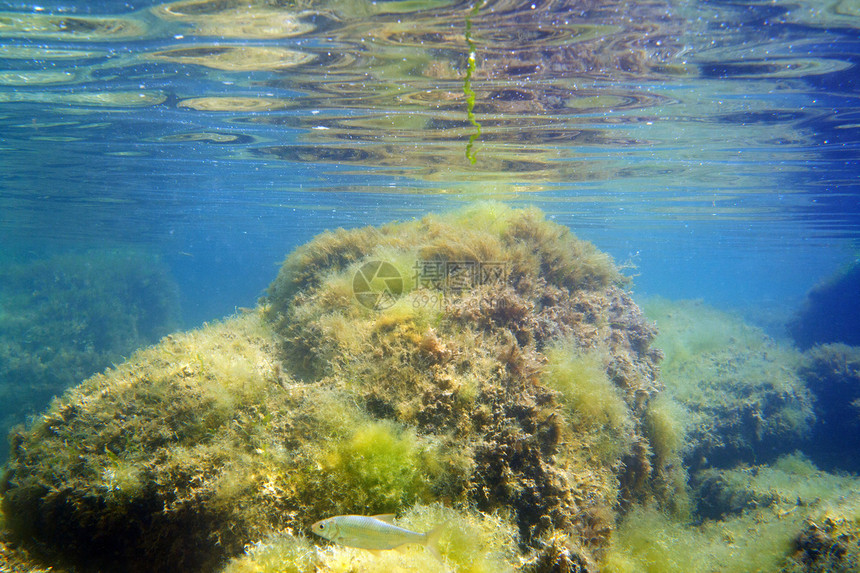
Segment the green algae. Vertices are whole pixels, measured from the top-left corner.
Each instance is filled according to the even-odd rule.
[[[808,436],[815,420],[811,395],[797,371],[801,357],[797,351],[773,340],[760,329],[746,324],[738,318],[694,301],[671,302],[661,299],[652,299],[643,304],[646,314],[656,322],[660,331],[655,344],[665,352],[661,368],[666,397],[674,402],[672,407],[687,436],[682,449],[685,460],[691,467],[726,466],[742,461],[751,462],[768,460],[792,450],[798,442]]]
[[[654,451],[655,456],[658,463],[667,463],[671,461],[680,461],[680,454],[684,447],[688,430],[689,414],[682,406],[667,395],[661,395],[649,404],[646,420],[646,431],[649,438],[649,442]]]
[[[850,541],[857,529],[857,503],[843,492],[857,488],[853,478],[825,475],[800,456],[777,458],[811,424],[806,390],[794,371],[797,355],[735,319],[693,303],[653,303],[667,357],[661,382],[655,330],[622,287],[627,283],[609,257],[533,210],[488,203],[447,214],[373,228],[327,232],[290,254],[258,309],[187,333],[174,334],[67,392],[39,419],[13,436],[13,454],[2,483],[6,536],[42,557],[83,569],[256,572],[279,571],[441,571],[443,566],[421,547],[376,555],[306,539],[310,523],[330,515],[396,513],[402,525],[420,531],[443,526],[439,547],[448,568],[457,571],[678,571],[709,571],[722,559],[728,571],[841,569],[858,555]],[[386,261],[402,275],[399,294],[385,305],[368,305],[355,295],[355,276],[375,261]],[[464,286],[464,273],[484,263],[504,270]],[[744,395],[759,416],[731,417]],[[750,450],[775,464],[738,467]],[[383,292],[389,284],[379,276],[367,281],[368,292]],[[424,271],[443,268],[454,276],[428,276]],[[735,441],[730,449],[715,440],[723,435]],[[845,549],[840,555],[825,550],[834,544]]]
[[[545,352],[548,361],[540,380],[547,386],[560,392],[562,401],[568,411],[568,421],[580,436],[588,435],[592,453],[605,464],[614,464],[630,451],[633,432],[632,413],[618,390],[607,375],[607,365],[611,355],[605,350],[579,350],[576,343],[562,341]]]
[[[773,465],[748,466],[730,470],[707,470],[697,478],[702,483],[697,498],[724,512],[697,525],[671,517],[652,508],[639,508],[629,513],[621,522],[603,564],[606,572],[706,572],[710,571],[745,572],[855,571],[860,551],[857,541],[860,530],[860,482],[856,476],[831,474],[820,471],[807,459],[797,453],[780,457]],[[829,533],[810,541],[810,531],[829,529]]]
[[[221,572],[225,573],[308,573],[317,571],[320,560],[314,544],[305,537],[299,537],[286,533],[273,535],[264,540],[258,541],[246,548],[243,556],[232,559]]]
[[[440,573],[453,570],[463,573],[505,573],[515,571],[517,562],[515,529],[510,522],[502,517],[482,514],[472,510],[456,510],[437,504],[426,506],[417,504],[396,521],[398,525],[418,531],[440,530],[436,547],[445,562],[441,564],[430,552],[420,547],[407,547],[399,551],[389,551],[374,555],[363,550],[334,545],[322,550],[317,549],[307,538],[286,532],[281,532],[253,545],[246,550],[244,555],[234,558],[223,568],[223,573],[269,573],[282,572],[309,573],[315,571],[342,573],[357,571],[372,573]]]
[[[47,259],[5,264],[0,271],[0,403],[0,429],[5,435],[15,423],[23,422],[24,413],[43,409],[51,398],[96,372],[122,360],[137,348],[153,342],[176,327],[179,319],[178,289],[164,266],[156,257],[135,251],[110,250],[60,255]],[[0,456],[5,458],[6,448],[4,443]]]
[[[799,521],[772,519],[763,523],[752,518],[738,519],[695,527],[674,521],[655,509],[637,509],[629,514],[620,525],[601,570],[610,573],[704,573],[716,570],[735,573],[772,572],[779,571],[790,549],[792,539],[799,529]]]
[[[573,416],[582,418],[582,423],[599,427],[607,427],[618,433],[629,431],[629,411],[617,388],[612,383],[607,376],[605,363],[609,358],[608,353],[594,350],[578,351],[576,344],[561,344],[546,351],[548,362],[543,378],[548,386],[561,392],[564,401],[569,407]]]
[[[483,4],[483,0],[476,2],[466,17],[465,24],[465,38],[468,48],[468,52],[466,73],[463,82],[463,90],[466,100],[466,106],[467,118],[471,126],[475,127],[475,131],[469,136],[469,140],[466,146],[465,154],[470,163],[474,165],[477,161],[476,152],[472,150],[475,142],[480,138],[482,127],[475,117],[474,110],[476,95],[472,87],[472,79],[476,69],[476,47],[472,37],[472,18],[477,15]]]
[[[330,510],[361,512],[378,514],[396,510],[413,505],[416,501],[429,499],[431,487],[436,473],[442,473],[437,465],[440,454],[433,444],[390,421],[367,420],[364,424],[358,425],[346,439],[321,448],[315,457],[321,471],[317,476],[319,482],[308,488],[308,495],[314,495],[320,491],[328,491],[334,507]]]
[[[623,288],[625,281],[609,257],[533,209],[516,210],[491,202],[444,215],[378,227],[326,233],[290,254],[259,309],[189,333],[175,334],[64,394],[40,420],[13,436],[13,455],[3,481],[3,505],[11,535],[25,544],[34,538],[41,554],[86,568],[122,567],[126,571],[214,570],[250,543],[290,534],[276,554],[303,556],[306,542],[293,540],[322,516],[347,513],[409,513],[417,507],[434,507],[467,533],[451,536],[442,552],[461,570],[524,569],[591,563],[608,541],[621,496],[658,497],[662,470],[651,465],[644,418],[648,397],[657,394],[657,353],[648,347],[654,333]],[[381,259],[402,274],[399,291],[386,305],[367,305],[355,294],[355,277]],[[594,407],[587,395],[595,389],[570,378],[585,359],[604,396],[614,396],[611,407]],[[509,532],[502,558],[477,531]],[[365,282],[369,292],[382,291],[389,283],[377,276]],[[344,567],[359,556],[326,549]],[[422,271],[444,268],[442,283]],[[592,359],[591,348],[602,348],[599,360]]]

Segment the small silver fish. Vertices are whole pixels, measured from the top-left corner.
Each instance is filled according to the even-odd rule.
[[[425,546],[441,563],[442,559],[435,544],[440,532],[438,527],[426,533],[420,533],[396,526],[392,522],[394,517],[393,513],[375,516],[345,515],[331,517],[317,522],[312,525],[312,530],[314,534],[341,545],[374,551],[395,549],[407,544],[417,544]]]

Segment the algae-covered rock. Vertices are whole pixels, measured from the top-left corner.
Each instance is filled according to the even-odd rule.
[[[812,515],[805,520],[803,529],[794,539],[794,551],[783,573],[855,573],[860,570],[860,499],[856,494],[851,498],[833,504],[824,510]]]
[[[491,203],[446,215],[380,227],[327,232],[290,254],[258,310],[189,333],[173,335],[66,393],[45,415],[12,437],[12,454],[2,482],[3,508],[12,537],[31,549],[87,570],[160,571],[214,571],[232,558],[231,571],[265,571],[272,562],[281,570],[311,571],[324,558],[330,571],[348,570],[355,553],[336,549],[311,559],[305,535],[311,522],[330,515],[397,513],[423,528],[438,520],[466,531],[439,546],[444,558],[459,570],[592,571],[613,532],[617,509],[636,500],[663,503],[677,490],[664,435],[656,446],[654,428],[666,428],[665,409],[653,408],[660,353],[650,347],[655,332],[624,289],[625,281],[608,256],[532,209],[518,210]],[[422,570],[409,559],[391,570]],[[464,535],[489,541],[465,545]]]
[[[264,326],[252,315],[189,333],[169,336],[156,346],[135,353],[130,360],[105,373],[94,376],[65,394],[32,427],[11,436],[12,452],[2,483],[5,524],[19,540],[38,540],[41,552],[90,568],[132,571],[211,570],[223,553],[240,551],[253,524],[242,521],[243,530],[233,531],[232,508],[221,500],[240,488],[221,485],[234,467],[253,451],[255,429],[266,423],[266,401],[261,398],[279,379],[266,351],[269,336]]]
[[[837,344],[827,344],[814,347],[804,353],[800,373],[816,399],[815,406],[819,421],[814,428],[811,440],[810,454],[819,465],[828,469],[839,469],[851,471],[860,471],[860,347]]]
[[[67,254],[24,263],[0,265],[0,431],[5,435],[14,424],[22,422],[26,416],[44,408],[51,398],[96,372],[122,360],[137,348],[154,342],[175,328],[178,322],[178,289],[164,266],[156,257],[135,251],[110,250],[77,254]],[[0,447],[0,458],[5,459],[7,452],[5,442]]]
[[[329,233],[316,239],[289,257],[269,292],[267,314],[284,339],[282,354],[289,368],[307,380],[319,380],[348,390],[371,415],[396,421],[424,434],[445,437],[465,459],[468,470],[445,484],[444,496],[488,510],[512,509],[525,545],[533,545],[554,532],[576,532],[587,509],[597,506],[615,507],[621,494],[644,495],[651,472],[650,453],[642,428],[646,404],[659,389],[656,377],[657,352],[650,348],[653,331],[621,286],[624,281],[607,256],[533,210],[515,211],[491,204],[452,215],[374,229]],[[389,264],[403,281],[396,283],[398,294],[376,310],[355,302],[355,277],[376,268],[376,260]],[[589,375],[578,375],[579,360],[590,363]],[[602,543],[598,536],[585,540],[585,545]]]
[[[601,564],[606,573],[637,572],[642,571],[666,573],[707,573],[718,571],[726,573],[777,572],[789,573],[846,572],[857,571],[860,548],[857,543],[860,526],[860,480],[855,476],[830,474],[819,470],[806,458],[796,453],[778,458],[772,465],[742,466],[735,469],[708,469],[695,476],[699,519],[695,522],[674,518],[653,508],[636,507],[623,518]]]
[[[797,371],[802,358],[798,352],[775,341],[758,328],[746,324],[737,318],[694,301],[672,302],[656,298],[644,305],[648,316],[656,322],[660,332],[655,344],[666,353],[661,368],[666,391],[663,400],[671,400],[671,404],[661,405],[673,412],[670,416],[663,415],[652,422],[665,440],[676,441],[677,431],[686,434],[680,447],[685,463],[693,470],[709,467],[731,467],[740,462],[761,463],[796,449],[809,435],[815,420],[810,393]]]
[[[831,474],[819,470],[810,460],[799,452],[779,457],[772,465],[739,466],[733,469],[708,469],[700,471],[694,476],[697,504],[697,516],[703,519],[721,519],[727,516],[741,514],[749,510],[764,508],[776,508],[794,513],[797,507],[801,508],[800,513],[804,513],[803,508],[823,505],[837,500],[847,492],[855,491],[860,482],[856,476]]]

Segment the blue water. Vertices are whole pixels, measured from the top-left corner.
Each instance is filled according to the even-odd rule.
[[[190,327],[256,304],[287,252],[325,229],[381,224],[488,199],[536,206],[632,268],[635,294],[700,299],[716,307],[736,310],[776,331],[813,285],[857,259],[860,230],[860,107],[857,96],[860,13],[849,3],[716,2],[693,0],[593,6],[582,2],[319,2],[278,9],[261,2],[0,2],[0,264],[24,263],[62,253],[133,247],[161,257],[178,285],[182,327]],[[474,50],[470,105],[464,83],[469,70],[468,21]]]

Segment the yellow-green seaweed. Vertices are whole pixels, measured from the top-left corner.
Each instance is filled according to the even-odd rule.
[[[435,528],[441,529],[436,546],[445,563],[438,562],[430,552],[420,547],[412,547],[373,554],[363,550],[334,545],[324,549],[316,548],[306,537],[285,532],[278,533],[247,548],[244,555],[233,558],[221,573],[309,573],[315,571],[342,573],[357,571],[372,573],[427,573],[453,571],[460,573],[504,573],[517,571],[517,539],[515,529],[509,521],[497,515],[487,515],[471,510],[455,510],[438,504],[413,506],[395,523],[417,531],[428,531]]]
[[[815,419],[810,392],[796,371],[801,359],[798,352],[773,340],[760,329],[746,324],[739,318],[694,301],[672,301],[656,298],[643,303],[646,314],[656,322],[659,332],[654,344],[665,352],[661,368],[667,407],[674,409],[687,431],[685,442],[681,448],[685,461],[695,467],[709,465],[724,466],[743,461],[750,462],[771,459],[794,448],[791,444],[807,436]]]
[[[611,464],[629,451],[632,435],[632,414],[618,389],[607,376],[607,365],[610,358],[608,351],[594,349],[580,350],[574,341],[562,341],[546,350],[547,364],[541,377],[542,382],[548,387],[560,392],[562,401],[568,409],[568,419],[577,433],[588,433],[593,437],[592,452],[605,463]]]
[[[661,354],[649,346],[655,332],[623,287],[627,283],[609,257],[534,209],[516,209],[488,202],[455,212],[372,228],[327,232],[290,254],[259,308],[191,332],[175,334],[67,392],[41,419],[13,435],[13,455],[0,486],[10,535],[50,559],[62,559],[82,569],[121,569],[125,571],[215,571],[253,542],[262,556],[272,536],[285,536],[271,559],[311,566],[306,541],[297,540],[316,519],[339,514],[399,513],[409,523],[411,508],[428,506],[466,534],[444,541],[443,553],[461,571],[538,570],[593,562],[607,545],[622,499],[661,499],[671,475],[654,463],[644,420],[648,402],[660,391],[656,368]],[[397,295],[377,306],[355,296],[356,274],[383,261],[402,274]],[[379,561],[334,548],[314,550],[330,570],[411,567],[394,553]],[[363,285],[371,292],[389,284],[376,275]],[[590,368],[585,385],[576,382],[576,367]],[[408,559],[429,563],[433,557],[419,550]],[[251,554],[233,565],[253,569]],[[444,270],[442,277],[421,274],[425,268]]]
[[[44,409],[52,398],[83,379],[121,360],[139,347],[150,344],[177,327],[179,311],[179,292],[163,263],[155,256],[137,250],[107,249],[60,255],[18,263],[6,261],[0,266],[0,402],[0,430],[5,436],[12,426],[24,420],[24,413]],[[8,451],[5,441],[0,447],[0,458],[5,458]]]
[[[474,110],[476,95],[471,85],[473,76],[476,70],[476,47],[472,37],[472,19],[478,12],[483,4],[483,0],[478,0],[474,5],[466,17],[465,24],[465,39],[468,47],[467,66],[464,82],[463,92],[466,98],[466,104],[467,118],[470,124],[475,128],[474,132],[470,134],[466,149],[465,154],[470,163],[474,165],[477,160],[476,154],[473,150],[474,143],[480,137],[482,127],[475,117]]]
[[[729,573],[770,572],[855,571],[860,558],[860,545],[857,541],[860,530],[860,482],[856,476],[836,475],[820,471],[800,454],[789,454],[779,458],[774,464],[728,470],[709,470],[710,477],[719,481],[725,499],[741,500],[732,513],[697,525],[670,516],[652,507],[635,508],[622,520],[602,563],[603,570],[610,573],[671,572],[709,572],[717,570]],[[813,541],[816,529],[821,536]]]
[[[654,328],[623,289],[626,282],[609,257],[536,211],[488,203],[420,220],[325,234],[290,254],[259,308],[189,332],[174,334],[68,391],[41,417],[12,436],[12,456],[1,483],[5,535],[20,548],[1,565],[38,558],[84,570],[165,571],[441,571],[443,566],[421,547],[375,555],[306,538],[310,523],[335,514],[395,512],[404,526],[421,531],[443,524],[439,550],[453,571],[676,571],[708,571],[725,561],[725,571],[850,571],[857,558],[858,509],[856,477],[826,475],[801,456],[780,457],[773,465],[739,466],[747,444],[776,459],[775,437],[788,437],[783,449],[811,422],[804,386],[793,373],[797,355],[735,319],[693,303],[655,303],[667,360],[661,382]],[[400,297],[376,309],[353,296],[353,277],[365,265],[384,259],[402,274],[422,265],[502,263],[504,280],[479,282],[457,290],[432,284],[419,275],[404,277]],[[731,417],[741,400],[735,392],[743,390],[762,419]],[[726,436],[734,448],[719,452],[716,436]]]

